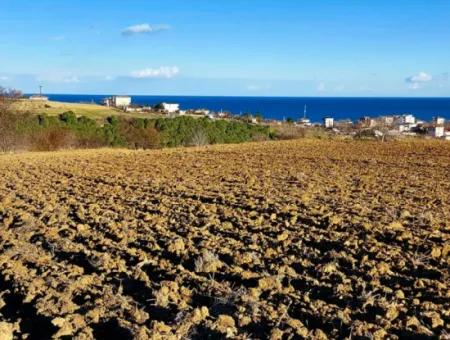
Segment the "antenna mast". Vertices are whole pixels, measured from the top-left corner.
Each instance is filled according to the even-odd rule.
[[[42,90],[43,86],[41,85],[39,85],[39,96],[42,97]]]

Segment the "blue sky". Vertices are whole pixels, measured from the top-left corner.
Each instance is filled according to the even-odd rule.
[[[309,0],[131,0],[125,1],[77,0],[0,0],[0,86],[15,87],[27,92],[34,92],[40,83],[48,93],[192,95],[287,96],[450,96],[450,0],[377,0]]]

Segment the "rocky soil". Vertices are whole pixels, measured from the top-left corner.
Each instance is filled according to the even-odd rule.
[[[450,142],[403,142],[387,143],[320,141],[294,141],[156,151],[101,150],[0,156],[0,339],[92,338],[103,339],[168,339],[235,338],[239,339],[344,338],[360,339],[435,338],[450,339]]]

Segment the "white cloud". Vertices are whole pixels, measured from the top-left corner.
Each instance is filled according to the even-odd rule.
[[[148,68],[140,70],[134,71],[131,73],[131,77],[136,78],[142,79],[147,78],[172,78],[178,75],[180,71],[178,67],[176,66],[162,66],[158,68]]]
[[[422,88],[422,85],[429,82],[433,80],[433,79],[432,75],[422,71],[415,75],[408,77],[404,80],[408,83],[410,89],[415,90]]]
[[[9,77],[5,76],[0,76],[0,81],[5,81],[9,80]]]
[[[320,82],[317,86],[317,91],[322,92],[324,92],[326,89],[326,84],[324,82]]]
[[[134,78],[144,79],[145,78],[172,78],[179,74],[180,73],[180,69],[176,66],[160,66],[162,67],[154,68],[144,68],[146,69],[131,72],[131,76]]]
[[[107,81],[111,81],[115,79],[115,77],[110,75],[106,75],[108,76],[105,76],[105,80]]]
[[[409,83],[425,83],[430,81],[433,79],[431,75],[425,72],[420,72],[419,74],[408,77],[406,80]]]
[[[143,23],[145,24],[140,24],[127,27],[122,32],[123,35],[127,36],[141,34],[149,34],[158,32],[168,30],[172,27],[166,24],[161,24],[151,25],[147,23]]]

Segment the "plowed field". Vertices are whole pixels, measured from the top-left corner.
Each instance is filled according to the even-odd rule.
[[[370,339],[423,337],[448,339],[450,332],[450,142],[400,142],[392,143],[313,141],[306,140],[156,151],[99,150],[0,156],[0,339],[27,337],[33,339],[65,337],[83,339],[209,338],[274,339],[305,338],[363,338]]]

